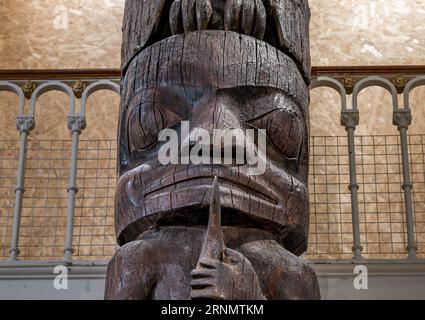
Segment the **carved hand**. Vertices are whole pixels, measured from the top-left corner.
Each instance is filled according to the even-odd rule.
[[[251,264],[241,253],[231,249],[225,249],[223,253],[223,257],[222,261],[216,259],[204,257],[199,260],[198,267],[190,273],[192,278],[191,285],[192,289],[191,294],[192,299],[236,300],[266,300],[261,291],[260,283],[256,273]]]
[[[226,248],[221,223],[221,210],[218,180],[219,179],[215,178],[212,188],[210,204],[210,212],[208,226],[203,245],[196,269],[191,272],[191,299],[198,299],[251,300],[263,300],[265,299],[261,291],[260,283],[257,275],[249,260],[245,258],[242,254],[232,249]]]
[[[224,20],[225,26],[225,30],[228,30],[242,33],[259,39],[263,39],[266,27],[266,10],[261,0],[227,0],[225,7],[225,15]]]
[[[170,10],[170,22],[171,30],[173,35],[185,32],[188,32],[198,30],[203,30],[207,29],[213,12],[213,8],[211,4],[210,0],[175,0]]]
[[[224,9],[224,29],[228,31],[233,31],[252,36],[259,39],[263,39],[266,27],[266,10],[261,0],[227,0]],[[171,30],[173,35],[198,30],[204,30],[209,28],[214,12],[214,8],[211,3],[211,0],[175,0],[170,10],[170,22]]]

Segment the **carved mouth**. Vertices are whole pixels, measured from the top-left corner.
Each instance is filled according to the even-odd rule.
[[[252,196],[274,205],[278,205],[278,197],[272,192],[257,182],[251,183],[249,187],[239,182],[230,179],[226,177],[219,177],[219,182],[220,188],[225,188],[230,190],[230,192],[238,192]],[[146,199],[152,199],[159,198],[171,192],[194,188],[207,188],[212,186],[214,178],[210,176],[199,176],[195,177],[192,177],[171,183],[149,191],[144,194]],[[158,182],[154,182],[155,185]]]

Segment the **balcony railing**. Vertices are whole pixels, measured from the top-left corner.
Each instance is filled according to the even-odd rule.
[[[340,97],[339,104],[328,106],[341,115],[341,125],[346,129],[346,136],[312,136],[310,146],[310,188],[311,210],[308,259],[321,260],[405,259],[409,261],[423,257],[425,253],[425,134],[407,134],[412,120],[409,95],[415,88],[425,85],[425,67],[354,67],[313,68],[312,89],[324,87],[335,89]],[[95,91],[108,90],[119,94],[119,70],[28,70],[24,71],[0,71],[0,91],[10,91],[18,97],[16,124],[16,139],[0,140],[0,260],[98,260],[109,259],[116,249],[113,222],[113,210],[116,175],[116,144],[115,133],[103,140],[79,139],[87,126],[102,124],[86,122],[86,101]],[[356,134],[360,115],[357,97],[366,87],[380,86],[391,94],[393,105],[381,107],[392,108],[394,125],[399,131],[399,135]],[[40,97],[48,91],[61,91],[69,96],[67,124],[71,139],[65,140],[32,138],[30,134],[36,127],[36,109]],[[110,104],[110,113],[118,114],[118,105]]]

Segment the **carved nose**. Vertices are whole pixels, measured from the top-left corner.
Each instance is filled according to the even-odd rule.
[[[175,0],[171,6],[169,15],[171,31],[173,35],[200,30],[213,29],[220,30],[233,31],[251,36],[263,40],[266,27],[266,10],[261,0],[226,0],[225,5],[221,4],[225,1],[216,1],[213,6],[210,0]]]
[[[230,95],[225,92],[217,92],[215,91],[204,94],[198,101],[191,110],[190,123],[191,121],[191,128],[199,127],[208,131],[212,134],[214,129],[237,129],[241,128],[240,109],[240,102],[235,99]]]
[[[246,164],[246,145],[253,143],[246,136],[237,113],[233,110],[235,101],[233,101],[226,96],[222,95],[218,97],[214,94],[209,96],[205,96],[193,110],[190,123],[189,147],[192,152],[193,147],[200,151],[209,150],[209,154],[215,163],[238,165]]]
[[[205,162],[209,164],[240,165],[247,165],[247,156],[245,146],[246,142],[246,138],[243,132],[238,130],[234,130],[222,131],[226,133],[221,136],[217,133],[209,135],[209,139],[198,140],[199,136],[196,131],[199,133],[200,128],[196,128],[191,131],[189,146],[189,151],[192,155],[195,151],[198,158],[206,158]]]

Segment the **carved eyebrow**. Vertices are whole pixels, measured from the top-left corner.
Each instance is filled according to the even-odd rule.
[[[289,110],[285,108],[273,108],[273,109],[257,114],[253,117],[248,119],[247,122],[250,122],[258,120],[271,114],[277,112],[285,112],[289,114],[291,113],[295,115],[302,116],[302,115],[297,112],[295,113],[291,111],[293,110]]]
[[[292,112],[298,116],[302,118],[303,124],[307,121],[301,106],[295,102],[283,92],[279,89],[266,87],[260,87],[241,86],[232,89],[237,89],[243,91],[243,100],[257,100],[263,97],[267,96],[267,92],[271,95],[278,93],[282,95],[282,96],[287,102],[283,108],[279,108],[275,105],[277,105],[276,99],[270,99],[271,103],[264,106],[260,112],[251,102],[252,108],[252,112],[247,108],[243,108],[244,112],[245,110],[251,113],[251,116],[248,117],[250,122],[251,121],[258,119],[278,110],[285,110],[287,113]],[[225,89],[228,90],[233,90],[231,89]]]

